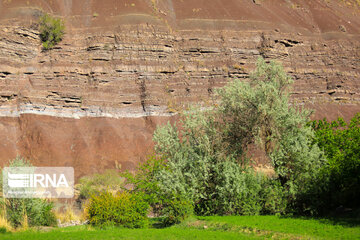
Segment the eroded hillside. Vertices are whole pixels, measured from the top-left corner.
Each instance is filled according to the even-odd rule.
[[[347,119],[360,110],[360,8],[357,1],[321,0],[196,0],[73,0],[44,1],[0,0],[0,163],[5,162],[19,154],[25,156],[41,166],[74,166],[77,176],[110,168],[132,169],[138,161],[151,152],[153,130],[157,124],[176,118],[176,112],[189,103],[210,102],[215,89],[236,78],[246,79],[254,68],[256,60],[259,56],[280,61],[294,79],[293,100],[317,110],[313,118],[343,116]],[[45,11],[65,19],[66,33],[64,40],[51,51],[42,51],[36,19]]]

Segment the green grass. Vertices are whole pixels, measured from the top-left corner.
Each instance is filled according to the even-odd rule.
[[[353,221],[337,219],[338,220],[322,219],[296,218],[288,218],[273,216],[231,216],[221,217],[215,216],[213,217],[199,217],[200,220],[203,220],[211,225],[219,225],[220,223],[243,228],[244,229],[268,231],[270,232],[287,234],[318,239],[360,239],[360,221],[352,219]]]
[[[234,232],[225,232],[207,231],[195,229],[185,229],[174,227],[162,229],[127,229],[115,228],[103,230],[99,229],[94,229],[83,227],[70,227],[65,229],[58,229],[47,232],[30,232],[30,231],[19,233],[6,234],[0,235],[0,239],[8,240],[42,240],[40,239],[63,240],[68,239],[75,240],[120,239],[157,239],[161,240],[174,239],[208,239],[206,240],[215,239],[248,239],[247,235]]]
[[[88,226],[82,226],[63,228],[55,228],[49,231],[39,231],[31,230],[23,232],[0,234],[0,239],[39,240],[45,239],[60,240],[70,239],[74,240],[91,239],[189,239],[203,239],[207,240],[214,239],[360,239],[360,229],[359,220],[354,220],[350,221],[340,220],[293,218],[287,218],[272,216],[231,216],[221,217],[215,216],[213,217],[199,217],[188,220],[182,224],[167,228],[132,229],[116,228],[99,229]]]

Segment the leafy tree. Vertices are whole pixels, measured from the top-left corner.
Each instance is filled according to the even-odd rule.
[[[290,103],[290,86],[292,82],[291,78],[285,73],[281,65],[273,62],[267,65],[263,59],[259,59],[256,70],[251,76],[250,82],[244,82],[237,79],[220,90],[221,102],[220,106],[218,110],[223,121],[221,124],[223,128],[223,138],[229,147],[231,152],[235,152],[242,147],[246,149],[248,145],[254,142],[265,151],[266,155],[271,159],[274,168],[283,186],[287,186],[292,191],[297,191],[304,185],[304,181],[309,180],[316,176],[324,160],[321,152],[316,144],[311,144],[311,140],[313,136],[313,130],[307,124],[309,118],[310,112],[306,110],[298,108]]]
[[[63,38],[65,27],[63,21],[59,18],[55,18],[47,14],[44,14],[40,19],[39,28],[40,26],[40,38],[42,42],[43,46],[44,49],[47,50],[52,48],[62,40]]]
[[[328,182],[323,182],[324,188],[326,192],[325,200],[329,203],[327,207],[337,207],[341,205],[353,207],[359,207],[359,203],[358,199],[360,195],[360,113],[358,113],[347,123],[341,118],[335,121],[329,122],[325,119],[311,122],[311,126],[315,129],[315,141],[324,152],[329,163],[323,168],[323,175],[328,176]]]
[[[261,212],[261,177],[257,176],[249,166],[249,159],[247,155],[249,144],[255,144],[262,148],[271,161],[281,183],[281,188],[276,185],[276,193],[280,189],[286,189],[289,193],[288,198],[294,201],[298,193],[307,191],[307,187],[317,175],[324,161],[322,153],[316,144],[312,144],[313,130],[307,124],[310,112],[294,107],[289,100],[289,88],[292,81],[286,74],[281,65],[274,62],[267,64],[263,59],[259,59],[256,70],[251,76],[250,81],[235,80],[218,91],[219,99],[218,104],[213,107],[205,109],[192,109],[186,113],[179,127],[169,124],[156,130],[154,137],[156,152],[167,159],[167,169],[159,172],[157,178],[161,191],[178,194],[192,200],[197,214],[256,214]]]

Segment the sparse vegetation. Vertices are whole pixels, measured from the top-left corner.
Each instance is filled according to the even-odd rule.
[[[63,20],[59,18],[52,17],[52,16],[48,14],[44,14],[44,15],[40,17],[39,25],[40,37],[44,50],[48,50],[52,48],[62,40],[65,32],[65,28]]]
[[[70,206],[68,206],[65,211],[56,211],[55,214],[56,218],[61,224],[66,223],[68,223],[72,221],[77,221],[81,220],[81,217],[76,214]]]
[[[341,2],[348,6],[353,7],[360,7],[360,0],[340,0]]]
[[[103,173],[98,173],[90,176],[86,176],[82,177],[79,181],[79,185],[78,186],[80,194],[79,198],[82,199],[88,199],[94,194],[104,191],[116,192],[120,190],[123,184],[125,179],[120,177],[119,171],[115,170],[108,170]]]

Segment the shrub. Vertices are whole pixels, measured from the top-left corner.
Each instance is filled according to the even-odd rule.
[[[20,199],[5,199],[6,213],[7,219],[11,222],[12,226],[16,228],[22,226],[20,227],[24,227],[24,225],[33,226],[52,226],[56,225],[56,219],[55,215],[52,210],[53,208],[53,203],[43,199],[24,199],[18,198]],[[27,221],[24,220],[26,216]]]
[[[184,199],[177,197],[173,197],[175,198],[165,200],[163,204],[163,207],[161,211],[164,217],[163,220],[163,224],[167,226],[180,223],[193,214],[193,206],[189,200]]]
[[[261,214],[268,215],[281,215],[286,213],[287,211],[288,203],[287,199],[289,194],[288,193],[280,183],[280,182],[275,179],[269,179],[266,175],[263,179],[262,184],[261,191],[260,195],[262,196],[262,207]]]
[[[104,190],[111,191],[115,192],[121,190],[121,188],[125,180],[116,170],[108,170],[103,173],[99,174],[95,174],[91,176],[86,176],[82,177],[79,181],[79,193],[80,191],[79,198],[82,199],[86,199],[90,198],[91,195],[96,194]]]
[[[260,195],[259,195],[261,188],[261,179],[251,169],[243,170],[237,163],[229,162],[222,162],[216,166],[214,177],[215,177],[214,181],[216,184],[214,187],[213,193],[209,194],[210,198],[201,200],[196,202],[195,209],[195,213],[202,215],[256,215],[260,213],[261,207]]]
[[[47,50],[52,48],[58,43],[62,40],[64,33],[65,27],[63,21],[59,18],[55,18],[47,14],[44,14],[40,19],[39,25],[40,29],[40,38],[42,42],[43,46],[44,49]]]
[[[126,183],[131,185],[133,188],[131,192],[135,193],[139,193],[143,194],[144,198],[149,204],[152,208],[152,210],[155,214],[159,214],[160,209],[162,205],[163,200],[167,198],[163,195],[158,185],[157,176],[160,170],[162,170],[166,168],[164,159],[157,156],[153,155],[148,157],[148,159],[144,162],[139,163],[135,175],[129,172],[125,172],[120,175],[126,179]]]
[[[113,225],[114,226],[121,226],[129,228],[140,228],[148,226],[148,220],[147,215],[149,206],[148,205],[141,194],[132,194],[128,192],[124,191],[115,195],[108,192],[103,192],[98,195],[95,195],[91,197],[87,210],[89,220],[92,225],[101,226]]]
[[[189,200],[184,199],[180,197],[176,197],[171,194],[163,193],[159,187],[157,179],[157,176],[160,171],[166,169],[166,164],[163,158],[153,155],[144,162],[140,163],[135,174],[128,172],[122,174],[127,180],[125,181],[133,186],[132,193],[142,194],[144,196],[144,200],[152,207],[152,211],[154,214],[163,216],[163,225],[170,225],[179,223],[192,214],[193,214],[193,206]]]
[[[55,215],[52,210],[53,210],[53,203],[43,199],[21,198],[10,198],[8,199],[4,199],[1,201],[3,205],[2,207],[5,208],[6,216],[7,219],[11,224],[15,228],[26,225],[31,226],[52,226],[56,224],[56,220]],[[20,157],[16,157],[15,159],[10,161],[9,167],[32,167],[31,163],[24,159]]]
[[[323,208],[323,212],[327,209],[333,209],[341,205],[349,207],[360,207],[358,199],[360,195],[360,113],[358,113],[347,123],[341,118],[332,122],[328,122],[326,119],[312,122],[310,124],[315,131],[315,138],[314,140],[324,152],[329,163],[323,167],[321,175],[317,184],[313,189],[312,195],[321,195],[321,202],[314,208]]]

